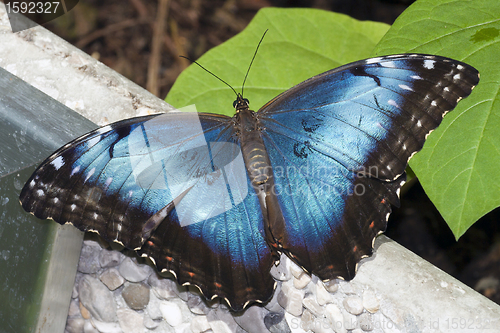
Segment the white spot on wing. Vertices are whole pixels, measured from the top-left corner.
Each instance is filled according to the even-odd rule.
[[[33,188],[34,187],[36,183],[35,182],[33,178],[29,184],[30,188]]]
[[[112,182],[113,181],[113,177],[108,177],[110,178],[107,178],[105,182],[104,189],[106,189],[107,190],[109,186]]]
[[[73,203],[70,207],[71,211],[74,211],[75,210],[77,206],[74,204]]]
[[[410,91],[414,91],[412,88],[407,85],[401,84],[398,86],[402,89]]]
[[[389,101],[388,99],[388,104],[397,108],[399,108],[399,106],[395,100],[391,99]]]
[[[70,177],[71,177],[78,172],[79,172],[80,168],[80,166],[76,166],[72,171],[70,175]]]
[[[383,58],[381,57],[376,57],[374,58],[368,59],[364,62],[367,64],[379,63]]]
[[[61,156],[59,156],[50,163],[56,170],[59,170],[65,163],[64,158]]]
[[[39,197],[43,197],[45,195],[44,191],[39,189],[39,190],[36,191],[36,193]]]
[[[433,60],[424,60],[423,67],[427,69],[434,69],[434,67],[435,61]]]
[[[95,167],[91,169],[88,173],[86,177],[84,182],[88,181],[88,180],[95,172]]]
[[[108,132],[112,130],[112,127],[109,125],[105,126],[104,126],[97,130],[96,133],[101,134]]]
[[[459,72],[457,75],[456,73],[453,77],[453,80],[456,81],[460,80],[461,79],[461,75]]]
[[[392,61],[385,61],[387,62],[383,62],[382,61],[381,66],[388,68],[396,68],[396,66],[394,62]]]
[[[100,141],[100,137],[98,136],[96,136],[87,141],[87,147],[90,148],[91,148]]]

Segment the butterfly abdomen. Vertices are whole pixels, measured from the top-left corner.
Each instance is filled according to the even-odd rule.
[[[268,187],[272,186],[272,170],[270,161],[263,141],[261,135],[258,124],[258,120],[255,116],[255,112],[246,108],[242,110],[239,110],[236,116],[236,123],[237,131],[246,168],[254,188],[259,188],[266,191]]]

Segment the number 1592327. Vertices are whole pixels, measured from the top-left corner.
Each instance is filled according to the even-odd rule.
[[[41,1],[35,2],[22,2],[6,1],[5,5],[7,13],[35,14],[51,14],[56,13],[58,7],[60,3],[58,2],[45,2]]]

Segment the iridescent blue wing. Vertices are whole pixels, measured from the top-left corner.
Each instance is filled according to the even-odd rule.
[[[181,284],[197,285],[208,299],[218,296],[226,299],[234,309],[241,309],[247,302],[268,300],[274,289],[274,282],[269,272],[274,260],[265,239],[262,212],[247,175],[238,142],[228,117],[193,113],[172,113],[129,119],[93,131],[64,146],[42,163],[27,182],[20,195],[23,208],[40,218],[51,218],[62,224],[71,223],[81,230],[97,232],[106,240],[120,243],[152,259],[159,269],[173,272]]]
[[[356,62],[318,75],[290,89],[269,102],[257,113],[262,127],[262,133],[275,175],[275,191],[284,219],[284,226],[272,226],[273,236],[287,254],[307,271],[315,274],[324,280],[340,277],[350,279],[354,277],[356,266],[360,259],[371,254],[373,238],[386,228],[387,219],[391,211],[390,204],[399,205],[399,190],[405,179],[404,171],[411,156],[421,149],[428,134],[440,124],[445,113],[453,109],[461,99],[469,95],[479,80],[478,72],[469,65],[443,57],[423,55],[395,55]]]

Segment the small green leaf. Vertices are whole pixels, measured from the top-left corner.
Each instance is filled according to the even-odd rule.
[[[260,10],[245,30],[233,38],[206,53],[197,61],[202,65],[233,86],[237,92],[241,92],[241,85],[257,45],[265,30],[269,29],[258,52],[245,85],[244,94],[250,101],[251,108],[257,110],[275,96],[310,77],[352,61],[368,57],[377,43],[390,27],[386,24],[356,20],[344,15],[315,9],[290,9],[267,8]],[[209,112],[233,116],[234,112],[232,104],[236,96],[231,89],[199,67],[193,64],[180,75],[165,100],[175,107],[180,108],[195,103],[198,112]]]
[[[445,117],[439,128],[430,135],[423,149],[411,160],[410,165],[418,177],[427,194],[447,222],[457,239],[476,221],[482,216],[500,205],[500,174],[497,169],[500,164],[500,99],[498,94],[500,78],[500,2],[496,0],[450,0],[446,1],[428,0],[420,0],[408,8],[397,20],[376,48],[374,54],[379,55],[409,52],[436,54],[460,60],[473,66],[480,71],[481,81],[470,96],[459,103],[456,109]]]

